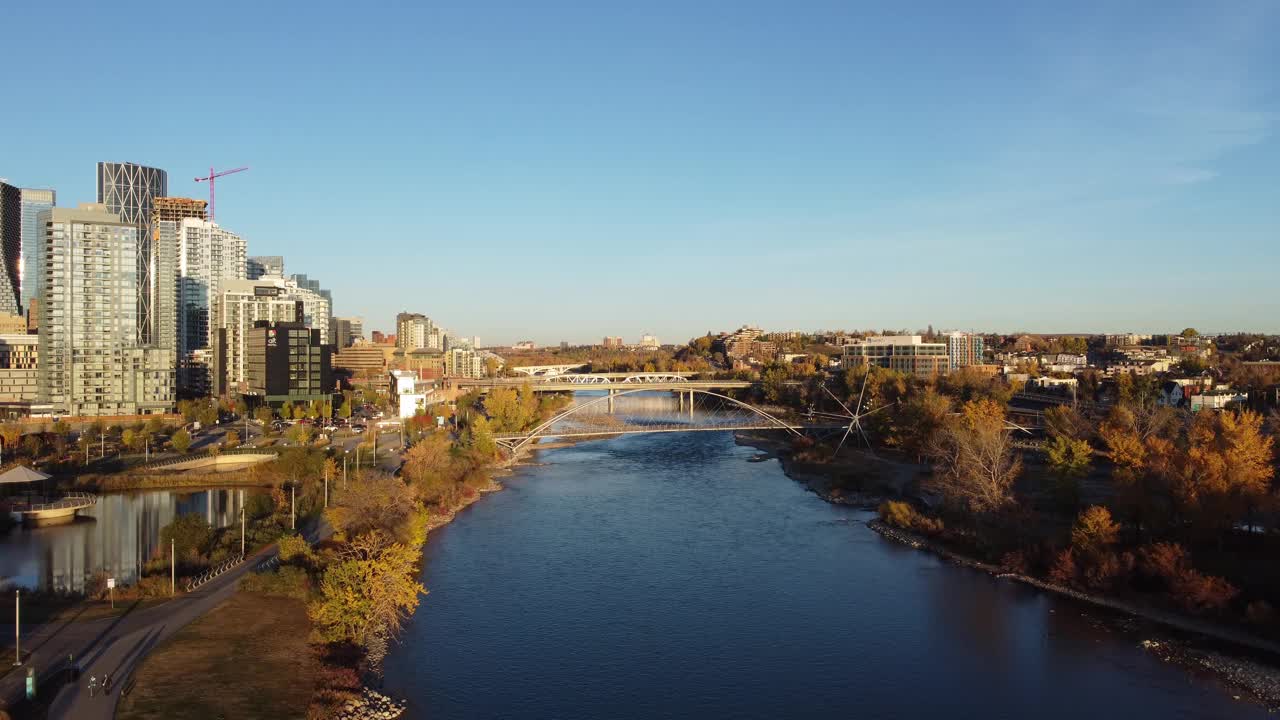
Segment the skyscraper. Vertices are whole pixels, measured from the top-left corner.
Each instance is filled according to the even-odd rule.
[[[97,202],[106,206],[108,211],[119,216],[120,220],[137,228],[137,242],[138,280],[141,284],[138,315],[138,336],[141,341],[149,341],[154,331],[152,296],[157,290],[154,270],[153,241],[155,236],[154,199],[168,196],[167,173],[163,170],[130,163],[98,162],[97,167]]]
[[[22,243],[21,239],[22,231],[21,189],[0,181],[0,312],[18,316],[21,312],[20,286],[21,282],[21,267],[20,262]]]
[[[280,256],[253,256],[246,259],[246,279],[255,280],[268,275],[284,277],[284,258]]]
[[[158,346],[178,350],[179,279],[182,248],[182,221],[189,218],[204,221],[207,217],[207,201],[187,198],[155,198],[153,213],[153,223],[156,229],[154,255],[155,294],[153,301],[153,328],[151,342]]]
[[[177,386],[185,395],[202,396],[210,392],[214,334],[213,311],[226,281],[245,279],[246,246],[244,239],[203,218],[203,200],[189,208],[199,211],[196,216],[177,219],[159,219],[177,207],[179,198],[157,200],[156,270],[158,291],[154,302],[158,344],[176,349],[178,362]]]
[[[963,332],[953,332],[947,338],[948,353],[951,370],[974,365],[981,365],[984,361],[984,341],[982,336]]]
[[[22,273],[20,292],[21,307],[25,311],[31,307],[31,300],[39,298],[44,275],[44,229],[38,222],[39,214],[56,206],[56,192],[51,189],[40,189],[22,188],[21,193],[21,208],[22,222],[21,239]]]
[[[322,288],[319,281],[310,278],[305,274],[297,273],[290,276],[299,288],[309,290],[323,297],[328,303],[330,314],[332,311],[332,291]],[[336,328],[331,314],[324,323],[328,329],[322,337],[322,342],[332,345],[337,345]]]
[[[115,415],[168,412],[174,404],[174,354],[172,349],[140,346],[138,340],[139,274],[137,228],[99,204],[83,204],[77,209],[54,208],[40,213],[40,224],[46,226],[45,244],[46,274],[42,320],[39,332],[39,402],[56,415]]]

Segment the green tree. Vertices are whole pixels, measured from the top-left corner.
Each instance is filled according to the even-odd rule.
[[[417,606],[419,597],[427,590],[415,580],[418,551],[404,544],[392,542],[382,533],[374,532],[356,538],[342,553],[340,561],[329,566],[321,580],[320,599],[309,607],[309,613],[323,637],[330,642],[348,641],[367,646],[382,638],[395,635],[404,621]]]
[[[184,429],[180,429],[173,434],[170,440],[172,446],[175,451],[179,453],[186,453],[190,447],[192,440],[190,434]]]
[[[158,416],[153,416],[148,419],[146,425],[151,434],[155,435],[160,434],[166,429],[162,418]]]
[[[174,544],[174,551],[178,557],[199,556],[207,552],[213,537],[213,529],[199,513],[187,513],[179,516],[161,529],[160,537],[162,551],[168,552],[171,539]]]
[[[1092,449],[1086,440],[1075,440],[1063,435],[1056,435],[1049,443],[1047,447],[1048,462],[1051,470],[1061,477],[1074,478],[1082,477],[1088,473],[1092,460]]]
[[[263,424],[265,429],[274,419],[274,411],[265,403],[256,409],[254,414],[255,418]]]
[[[207,427],[217,424],[219,417],[218,407],[216,403],[210,402],[199,408],[198,419],[202,425]]]
[[[352,414],[352,403],[350,398],[345,398],[339,409],[339,416],[345,419],[349,419]]]
[[[1199,334],[1195,328],[1189,327],[1186,328],[1180,333],[1181,337],[1188,338],[1196,338]]]
[[[287,420],[294,419],[294,404],[290,401],[285,401],[280,408],[280,413],[281,417]]]
[[[138,433],[131,428],[124,430],[121,441],[124,446],[130,450],[134,450],[137,444]]]

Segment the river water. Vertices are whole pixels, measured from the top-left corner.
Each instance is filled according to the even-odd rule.
[[[504,481],[507,490],[487,497],[430,537],[421,580],[430,590],[386,662],[386,690],[411,702],[411,717],[424,718],[1215,718],[1266,717],[1265,711],[1238,700],[1209,679],[1155,659],[1139,646],[1140,637],[1106,629],[1089,610],[886,541],[865,527],[868,513],[826,503],[785,476],[776,461],[747,463],[755,451],[737,446],[727,432],[624,437],[548,451]]]
[[[161,529],[181,514],[198,513],[214,527],[226,527],[239,522],[242,503],[254,490],[232,489],[191,490],[187,489],[130,492],[100,495],[94,507],[81,511],[74,523],[41,527],[18,526],[0,535],[0,585],[63,591],[83,592],[86,581],[99,571],[105,571],[121,584],[132,584],[159,543]]]

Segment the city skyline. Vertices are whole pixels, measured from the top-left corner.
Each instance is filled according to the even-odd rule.
[[[401,9],[351,18],[323,5],[299,18],[296,38],[276,43],[243,26],[233,8],[205,14],[181,37],[155,33],[156,52],[182,58],[152,84],[162,101],[170,74],[202,74],[209,103],[198,113],[151,114],[104,85],[0,120],[4,146],[0,175],[19,188],[52,187],[65,207],[94,200],[94,164],[127,161],[166,170],[170,195],[205,199],[207,168],[252,167],[219,185],[219,224],[247,239],[250,253],[284,255],[291,270],[323,279],[335,298],[334,314],[366,317],[366,328],[390,331],[397,311],[417,308],[496,345],[531,338],[542,344],[654,333],[668,343],[750,322],[768,328],[942,327],[1011,332],[1142,332],[1280,330],[1280,299],[1265,293],[1279,221],[1272,206],[1280,150],[1274,132],[1280,49],[1266,40],[1280,25],[1280,8],[1264,2],[1162,10],[1099,4],[1072,14],[1010,6],[983,10],[938,4],[918,17],[818,2],[806,14],[758,5],[736,8],[744,23],[722,23],[729,7],[658,3],[635,9],[625,24],[584,4],[568,3],[536,12],[511,3],[495,15],[478,9]],[[83,68],[92,45],[76,38],[137,26],[146,8],[125,14],[90,5],[75,13],[30,4],[14,9],[19,25],[58,21],[68,34],[67,51],[49,58],[48,76]],[[41,77],[18,77],[16,93],[38,93]],[[19,56],[39,52],[34,35],[10,47]],[[204,57],[183,50],[207,41],[224,51]],[[172,22],[184,11],[166,6],[148,22]],[[68,105],[89,103],[106,111],[89,117]],[[260,28],[285,9],[266,7]],[[318,52],[342,36],[341,52]]]

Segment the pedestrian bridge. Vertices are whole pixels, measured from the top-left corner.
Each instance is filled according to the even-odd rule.
[[[674,388],[678,396],[663,399],[647,398],[638,403],[627,402],[630,396],[651,391],[647,383],[635,383],[633,387],[611,390],[609,394],[575,404],[526,432],[494,434],[498,444],[515,453],[544,438],[576,438],[676,432],[777,431],[799,438],[806,430],[844,430],[844,425],[804,423],[781,418],[760,408],[705,388],[692,387],[687,383]]]

